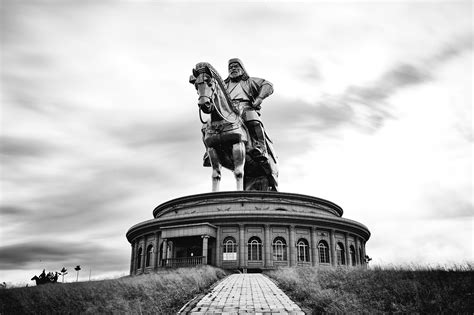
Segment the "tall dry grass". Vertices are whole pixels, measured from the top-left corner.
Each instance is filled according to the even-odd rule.
[[[289,296],[301,305],[311,310],[313,314],[328,313],[385,313],[470,314],[474,312],[473,299],[473,269],[471,265],[464,266],[425,268],[419,267],[361,268],[331,268],[327,269],[309,268],[284,268],[273,271],[267,272]]]
[[[185,303],[196,295],[206,290],[213,283],[227,275],[223,270],[208,266],[192,268],[185,268],[133,277],[126,277],[118,279],[88,282],[61,284],[50,284],[41,286],[0,290],[0,314],[109,314],[113,313],[142,314],[165,314],[176,313]]]

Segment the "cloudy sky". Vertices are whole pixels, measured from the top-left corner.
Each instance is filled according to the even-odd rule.
[[[65,266],[71,272],[66,281],[75,281],[74,265],[82,265],[81,279],[110,277],[129,273],[130,246],[124,235],[133,224],[152,218],[153,207],[171,198],[211,191],[210,169],[201,167],[204,148],[201,142],[196,91],[187,81],[194,65],[206,60],[226,77],[228,58],[241,57],[251,76],[262,77],[274,83],[275,93],[263,102],[262,117],[280,158],[280,191],[312,195],[333,201],[344,209],[344,217],[364,223],[373,232],[366,249],[376,265],[417,263],[427,265],[473,262],[472,240],[473,214],[472,158],[473,140],[472,115],[473,35],[471,2],[413,1],[260,2],[64,1],[24,1],[1,0],[1,130],[0,281],[26,283],[43,269],[58,270]],[[223,172],[222,190],[233,190],[235,185],[231,172]]]

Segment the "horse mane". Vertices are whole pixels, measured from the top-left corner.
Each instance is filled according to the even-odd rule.
[[[210,64],[206,62],[204,62],[200,63],[204,66],[208,67],[211,73],[213,78],[216,79],[217,82],[227,102],[230,109],[235,113],[240,116],[238,109],[236,109],[224,85],[224,81],[215,68]]]

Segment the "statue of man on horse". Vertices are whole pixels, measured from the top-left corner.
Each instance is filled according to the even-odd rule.
[[[211,166],[213,170],[213,191],[217,191],[220,178],[220,169],[221,165],[234,171],[237,181],[237,190],[272,190],[277,191],[277,182],[278,172],[276,155],[270,139],[266,133],[260,118],[261,101],[273,93],[273,85],[266,80],[249,76],[240,59],[234,58],[229,60],[229,77],[223,81],[216,70],[209,63],[197,63],[189,82],[194,84],[199,95],[198,105],[201,111],[210,115],[211,119],[203,124],[203,140],[207,149],[204,159],[204,166]],[[235,147],[230,151],[228,145],[234,145],[239,142],[245,143],[245,150],[243,158],[237,158],[236,154],[239,150]],[[243,188],[239,186],[239,176],[243,177]],[[242,165],[243,170],[239,171]]]

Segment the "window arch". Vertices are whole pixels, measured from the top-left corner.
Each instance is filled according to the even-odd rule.
[[[257,237],[251,237],[248,242],[248,260],[259,261],[263,260],[262,259],[262,244],[261,240]]]
[[[137,269],[140,269],[141,268],[142,256],[142,248],[140,247],[137,252]]]
[[[338,242],[336,246],[337,266],[338,265],[344,265],[346,264],[345,259],[345,253],[344,246],[342,243]]]
[[[287,245],[285,239],[282,237],[278,237],[274,239],[273,244],[273,260],[276,261],[286,261],[287,259]]]
[[[145,266],[148,267],[150,266],[151,262],[152,255],[153,251],[153,245],[150,244],[147,248],[146,255]]]
[[[298,262],[308,262],[310,261],[309,248],[309,244],[307,240],[302,238],[303,239],[299,239],[297,243],[297,256]]]
[[[319,257],[319,262],[322,263],[330,263],[329,254],[329,247],[326,241],[322,240],[318,243]]]
[[[227,261],[230,260],[237,260],[237,244],[234,238],[229,236],[230,237],[226,237],[223,241],[223,260]]]
[[[355,249],[353,245],[351,245],[349,250],[350,254],[350,257],[352,266],[356,266],[356,256]]]
[[[236,242],[234,238],[229,236],[230,237],[226,237],[223,242],[223,252],[226,253],[236,253],[237,251],[237,246]]]

